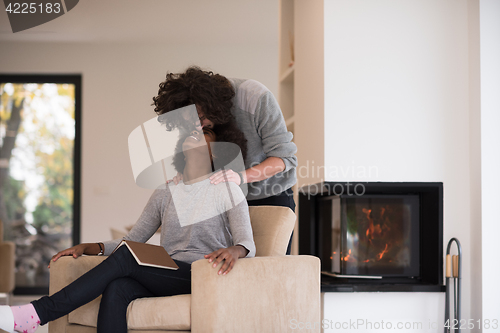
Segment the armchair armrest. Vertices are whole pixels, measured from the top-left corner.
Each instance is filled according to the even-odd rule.
[[[49,291],[50,295],[54,294],[99,264],[108,257],[104,256],[82,256],[76,259],[70,256],[65,256],[60,258],[55,262],[51,262],[50,275],[50,282]]]
[[[301,323],[309,323],[316,328],[307,331],[320,333],[320,260],[314,256],[295,256],[260,257],[239,259],[231,272],[224,276],[216,274],[219,268],[215,268],[206,260],[200,260],[193,263],[192,268],[192,300],[191,304],[192,326],[192,332],[286,332],[291,331],[294,324]]]
[[[50,277],[49,294],[52,295],[71,283],[107,258],[106,256],[83,256],[76,259],[70,256],[60,257],[56,262],[51,262],[50,266]],[[49,331],[52,333],[66,333],[66,326],[70,324],[68,320],[69,316],[69,314],[49,323]],[[100,301],[100,297],[84,306],[88,306],[91,310],[93,302]]]
[[[14,290],[15,286],[15,244],[12,242],[0,242],[0,293],[10,293]]]

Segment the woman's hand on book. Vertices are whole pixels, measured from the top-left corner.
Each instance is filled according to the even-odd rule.
[[[247,256],[248,250],[240,245],[235,245],[237,246],[232,246],[228,248],[222,248],[204,256],[211,264],[213,261],[213,268],[217,267],[224,259],[224,263],[218,272],[219,276],[221,274],[225,275],[231,271],[235,264],[238,259]]]

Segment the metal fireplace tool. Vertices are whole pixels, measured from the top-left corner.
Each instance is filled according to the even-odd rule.
[[[445,308],[445,317],[444,332],[448,333],[455,330],[460,333],[461,303],[461,281],[462,249],[459,240],[456,238],[451,238],[447,246],[446,259],[446,285]],[[450,321],[450,312],[449,308],[450,302],[450,286],[452,277],[453,279],[454,309],[454,321]],[[458,255],[451,256],[450,253],[451,246],[454,241],[457,245]]]

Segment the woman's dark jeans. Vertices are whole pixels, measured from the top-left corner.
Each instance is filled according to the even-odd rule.
[[[173,270],[143,266],[138,264],[126,246],[122,246],[100,264],[60,291],[51,296],[45,296],[38,300],[32,302],[39,317],[42,325],[61,317],[96,298],[102,294],[97,324],[97,333],[109,332],[126,333],[127,329],[126,315],[128,304],[137,298],[167,296],[191,293],[191,265],[184,262],[176,261],[179,269]]]
[[[261,199],[247,201],[249,206],[261,206],[265,205],[276,206],[282,206],[291,208],[294,213],[295,211],[295,202],[293,196],[293,192],[292,188],[290,188],[274,196],[269,197]],[[288,244],[286,255],[290,255],[291,251],[291,246],[293,235],[293,230]]]

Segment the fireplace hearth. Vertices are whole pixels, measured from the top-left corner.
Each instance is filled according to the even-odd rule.
[[[322,291],[444,291],[442,281],[443,249],[443,183],[331,182],[325,182],[304,187],[299,190],[299,254],[317,255],[321,260],[322,278]]]

